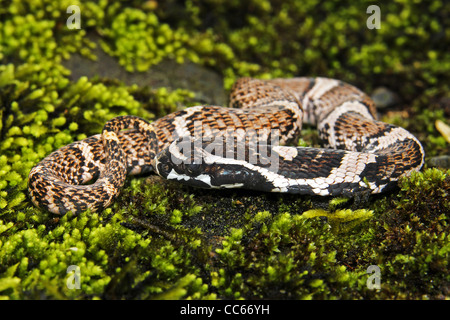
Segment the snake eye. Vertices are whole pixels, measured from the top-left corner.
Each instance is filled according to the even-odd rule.
[[[189,164],[191,165],[187,165],[186,168],[187,173],[191,175],[198,175],[201,169],[201,165],[199,164]]]
[[[170,169],[170,165],[166,163],[162,163],[161,165],[160,163],[160,173],[168,173]]]

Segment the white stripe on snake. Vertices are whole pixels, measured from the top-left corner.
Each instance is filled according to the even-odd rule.
[[[32,201],[37,206],[57,214],[63,214],[69,211],[78,213],[88,209],[98,211],[110,205],[120,192],[128,175],[156,172],[163,177],[193,186],[208,188],[244,188],[269,192],[279,192],[327,196],[348,196],[360,192],[380,193],[395,185],[398,179],[420,169],[424,161],[424,150],[419,141],[405,129],[375,120],[375,109],[373,101],[357,88],[338,80],[323,78],[302,78],[263,80],[243,78],[234,83],[230,98],[231,108],[212,106],[196,106],[172,113],[151,123],[134,116],[120,116],[106,123],[101,135],[96,135],[63,147],[47,156],[30,171],[28,186]],[[311,148],[288,146],[297,144],[302,122],[317,126],[324,148]]]

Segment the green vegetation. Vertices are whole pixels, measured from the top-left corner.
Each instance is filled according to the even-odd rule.
[[[382,195],[359,199],[329,199],[226,190],[222,192],[184,188],[154,176],[130,178],[116,202],[103,212],[58,216],[34,208],[27,194],[27,176],[32,167],[52,151],[71,142],[99,133],[107,120],[119,115],[137,115],[151,120],[180,106],[196,104],[197,96],[183,88],[172,89],[123,84],[116,79],[82,77],[75,81],[63,62],[77,54],[96,62],[94,35],[100,38],[99,46],[126,70],[139,74],[168,59],[181,63],[190,61],[200,68],[209,68],[221,75],[225,91],[240,76],[262,77],[324,76],[342,79],[370,93],[375,87],[386,86],[401,98],[392,112],[383,112],[382,120],[405,126],[423,142],[428,157],[449,154],[449,145],[434,126],[437,119],[449,124],[450,29],[448,17],[450,6],[446,1],[378,1],[381,12],[381,29],[366,29],[367,8],[374,1],[350,2],[242,0],[132,1],[125,4],[116,1],[12,0],[1,2],[0,18],[0,299],[224,299],[362,299],[448,299],[450,248],[449,212],[450,170],[426,167],[423,171],[401,181],[398,190]],[[81,8],[81,29],[66,28],[67,6],[76,4]],[[369,265],[378,265],[381,271],[381,290],[370,290],[366,284]],[[80,268],[80,289],[68,289],[74,274],[66,272],[69,265]]]

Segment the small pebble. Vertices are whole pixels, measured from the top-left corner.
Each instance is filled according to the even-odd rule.
[[[393,92],[385,87],[379,87],[375,89],[374,90],[371,96],[376,105],[376,107],[381,109],[389,107],[397,103],[398,103],[399,99],[397,95]]]
[[[441,156],[437,156],[430,159],[429,159],[428,163],[430,165],[428,166],[435,167],[446,169],[450,169],[450,155],[443,155]]]

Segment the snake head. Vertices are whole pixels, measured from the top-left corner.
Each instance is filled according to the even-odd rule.
[[[203,151],[196,140],[191,137],[179,138],[173,142],[165,149],[158,153],[154,160],[154,168],[156,173],[162,177],[169,180],[175,180],[185,184],[198,187],[211,188],[210,180],[208,170],[212,168],[205,165],[202,155]]]
[[[229,148],[225,145],[221,139],[204,143],[191,137],[187,137],[172,142],[170,146],[159,153],[154,160],[154,167],[156,172],[165,179],[174,180],[186,185],[207,188],[241,188],[260,189],[266,184],[263,176],[256,171],[254,166],[249,163],[248,159],[244,160],[239,160],[239,153],[235,150],[242,151],[239,147]],[[248,154],[250,149],[246,148],[243,153]]]

